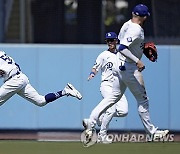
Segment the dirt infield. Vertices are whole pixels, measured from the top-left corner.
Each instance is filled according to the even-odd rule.
[[[0,140],[29,140],[48,141],[79,141],[81,140],[81,136],[82,130],[0,130]],[[146,134],[143,133],[145,132],[137,131],[133,131],[129,132],[123,131],[125,132],[119,131],[109,131],[110,138],[111,137],[113,137],[113,140],[117,142],[117,141],[122,142],[146,142]],[[179,142],[180,140],[180,132],[170,132],[166,138],[165,137],[164,141],[173,142]]]

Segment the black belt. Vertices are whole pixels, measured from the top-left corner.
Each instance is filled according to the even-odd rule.
[[[9,77],[5,82],[9,80],[13,77],[20,74],[19,70],[18,72]]]
[[[106,81],[110,81],[108,80],[103,80],[102,82]]]

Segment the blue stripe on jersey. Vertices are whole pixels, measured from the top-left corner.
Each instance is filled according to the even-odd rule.
[[[128,47],[122,44],[121,43],[118,49],[120,51],[124,50],[124,49],[128,48]]]

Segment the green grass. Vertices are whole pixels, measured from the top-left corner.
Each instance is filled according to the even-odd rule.
[[[7,141],[4,140],[0,141],[0,154],[179,154],[180,152],[180,143],[176,142],[169,142],[161,143],[163,142],[147,143],[123,143],[103,144],[96,144],[92,146],[87,148],[83,147],[82,143],[78,142],[48,142],[28,141]]]

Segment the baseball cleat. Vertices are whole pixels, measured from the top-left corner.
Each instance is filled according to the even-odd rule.
[[[88,129],[84,130],[81,134],[81,142],[82,142],[84,147],[88,147],[94,145],[96,143],[97,139],[96,130],[94,129]]]
[[[64,89],[66,95],[69,96],[75,97],[80,100],[82,99],[82,97],[81,93],[77,90],[75,88],[72,84],[68,83]]]
[[[98,136],[97,143],[110,144],[113,142],[113,139],[111,138],[106,134],[104,135],[98,134]]]
[[[163,141],[166,136],[169,132],[169,130],[156,130],[156,132],[152,135],[149,136],[148,141],[148,142],[157,141]]]
[[[81,140],[83,144],[84,147],[87,147],[91,146],[96,143],[97,138],[96,131],[93,127],[92,129],[89,121],[89,119],[83,119],[82,124],[84,128],[85,129],[81,135]]]
[[[153,137],[154,135],[153,140],[158,139],[163,139],[169,132],[169,130],[158,130],[154,133]]]

